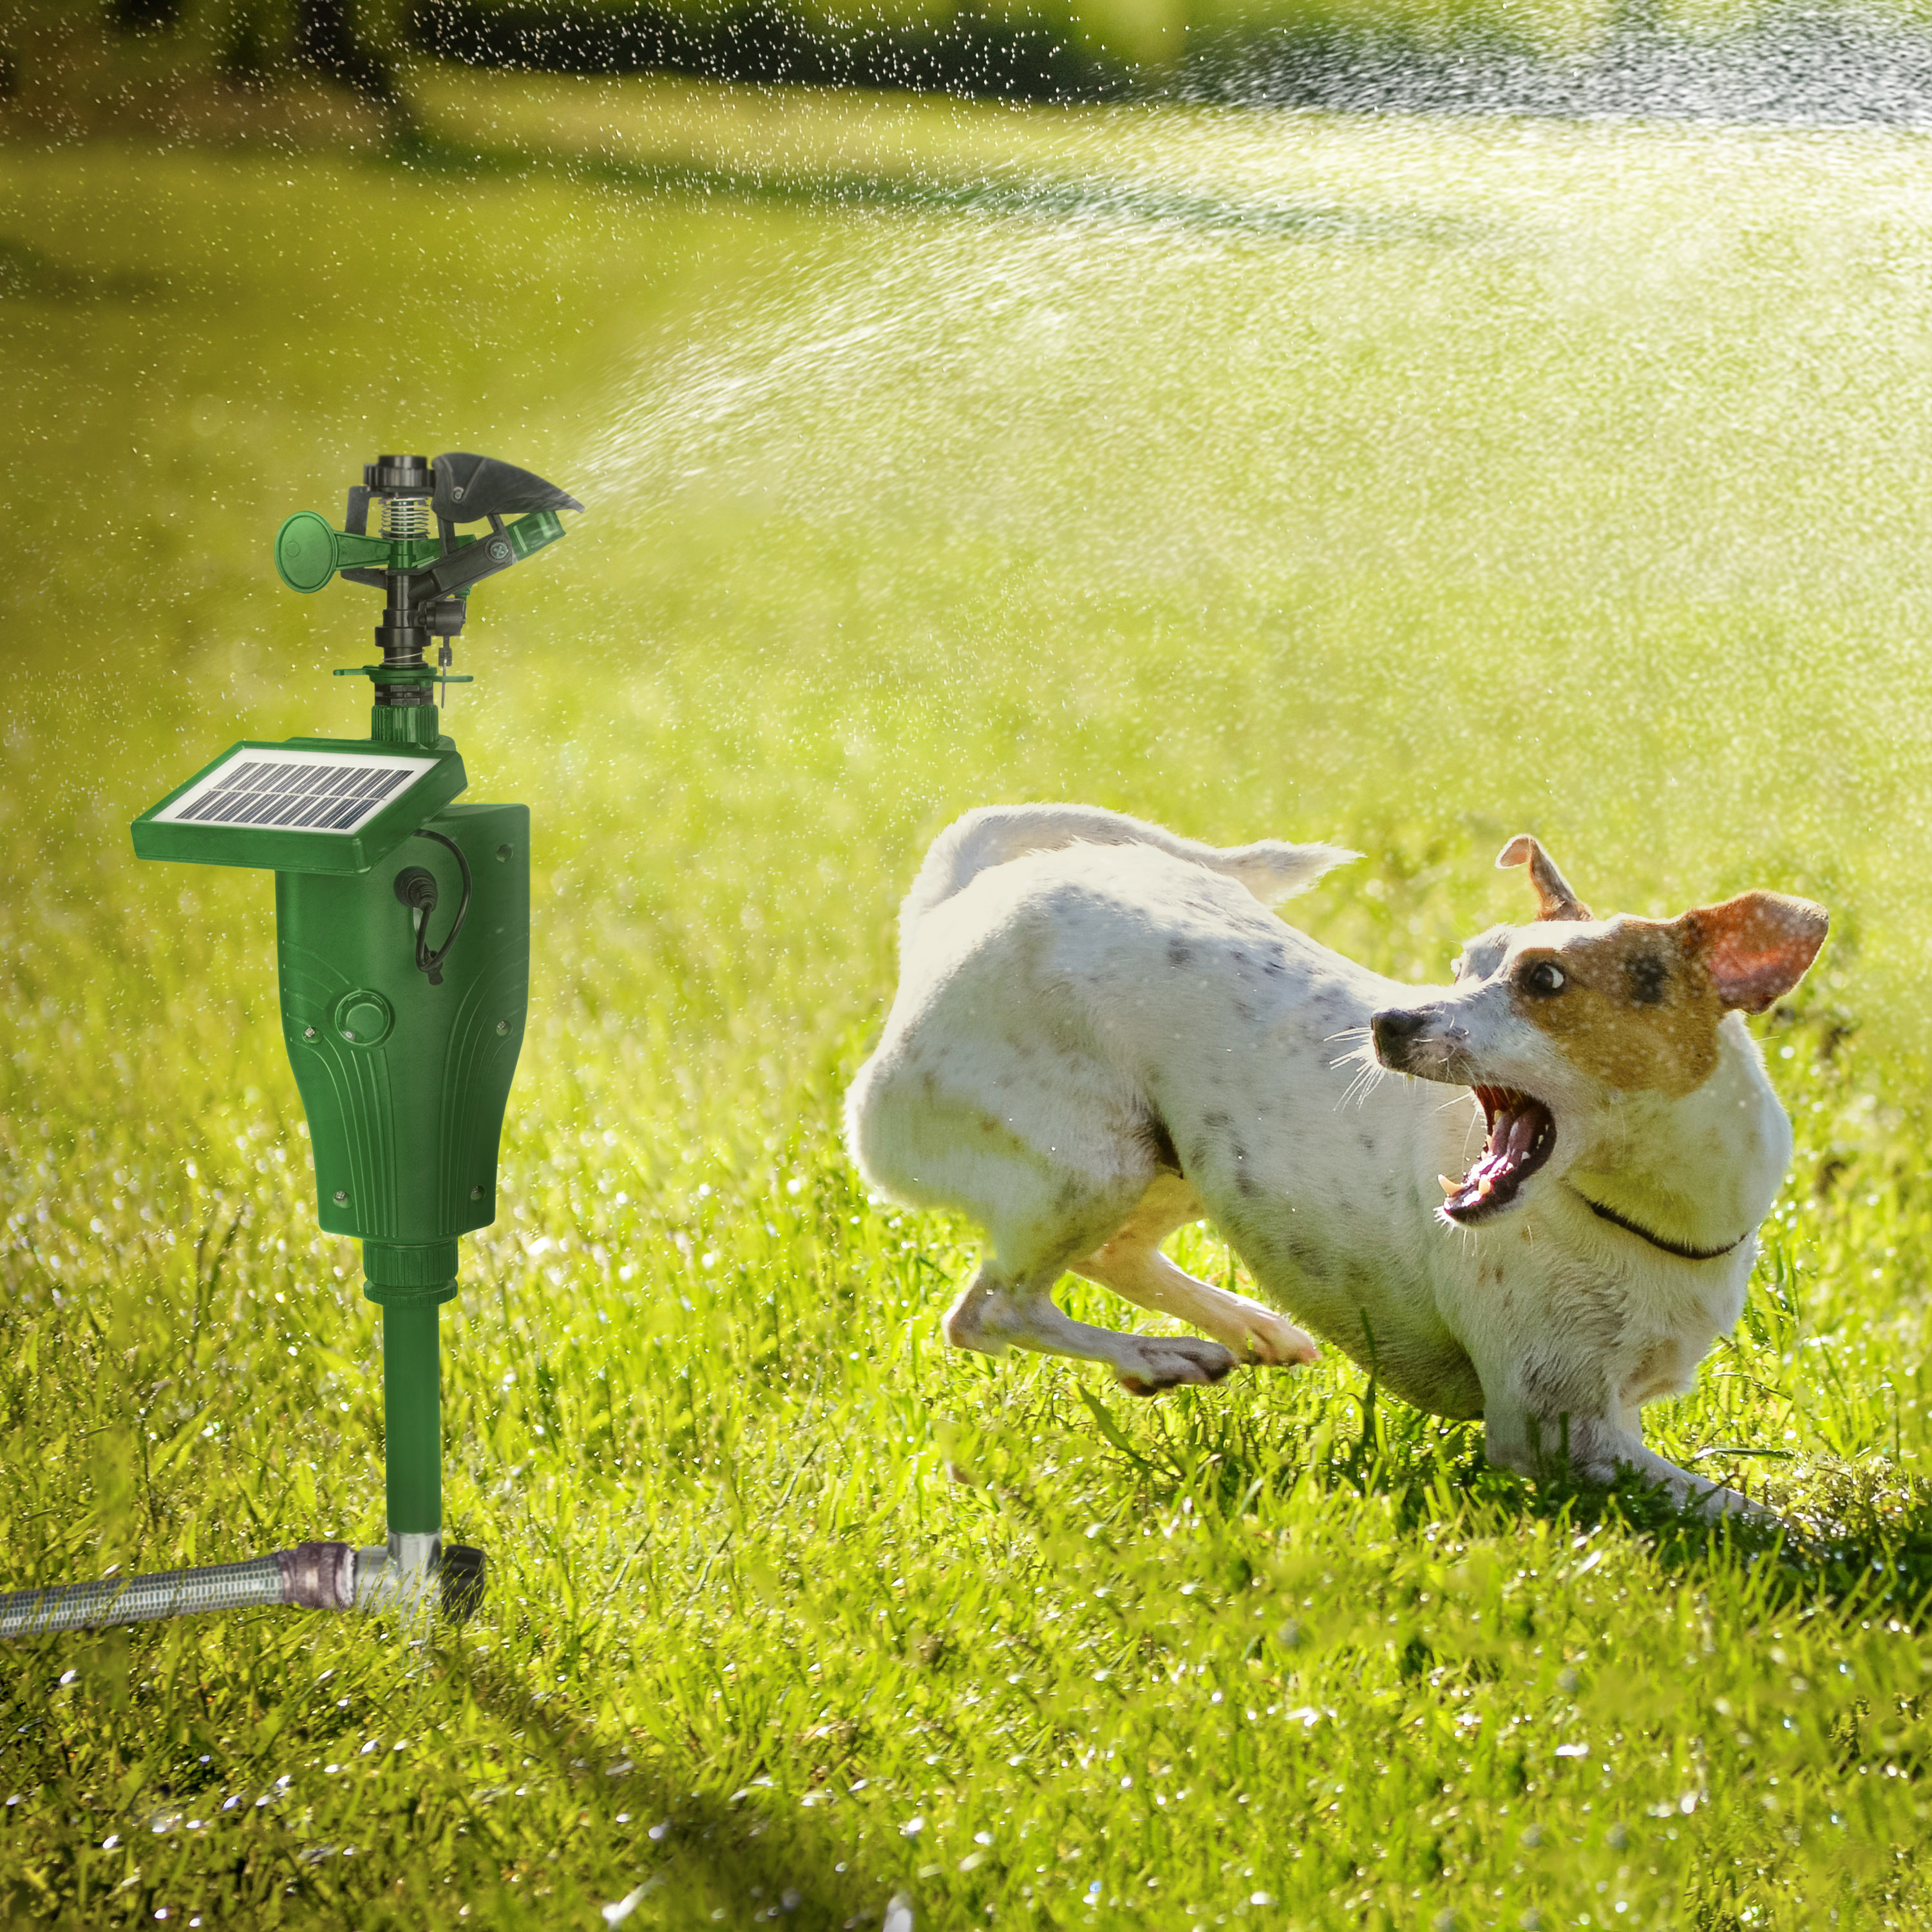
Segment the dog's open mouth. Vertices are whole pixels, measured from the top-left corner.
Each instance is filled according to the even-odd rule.
[[[1539,1101],[1514,1088],[1478,1085],[1472,1090],[1486,1112],[1488,1137],[1480,1156],[1460,1182],[1439,1176],[1446,1196],[1442,1210],[1450,1219],[1465,1226],[1479,1222],[1511,1206],[1525,1180],[1544,1163],[1556,1144],[1556,1124],[1549,1108]]]

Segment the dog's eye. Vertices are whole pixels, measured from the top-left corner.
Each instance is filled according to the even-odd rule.
[[[1562,991],[1567,982],[1567,977],[1561,968],[1551,961],[1544,960],[1534,962],[1524,971],[1520,982],[1525,990],[1540,996],[1552,995]]]

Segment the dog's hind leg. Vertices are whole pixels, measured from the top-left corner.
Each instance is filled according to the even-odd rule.
[[[1600,1417],[1571,1414],[1534,1415],[1506,1394],[1488,1403],[1485,1416],[1485,1452],[1490,1462],[1535,1478],[1567,1460],[1571,1472],[1584,1480],[1607,1486],[1614,1483],[1620,1470],[1626,1468],[1666,1490],[1678,1505],[1713,1516],[1733,1514],[1775,1522],[1775,1514],[1738,1492],[1686,1472],[1649,1449],[1642,1441],[1640,1432]]]
[[[1181,1384],[1216,1383],[1236,1365],[1236,1356],[1216,1342],[1123,1334],[1074,1321],[1054,1304],[1051,1292],[1066,1268],[1120,1227],[1158,1175],[1138,1096],[1102,1064],[1061,1052],[1052,1088],[1018,1116],[998,1079],[1042,1077],[1010,1042],[982,1042],[974,1066],[922,1065],[914,1052],[855,1085],[850,1133],[866,1176],[900,1198],[966,1213],[986,1232],[987,1258],[945,1318],[944,1334],[952,1345],[997,1355],[1014,1346],[1107,1364],[1126,1388],[1142,1394]]]
[[[1202,1206],[1191,1186],[1179,1174],[1162,1173],[1154,1180],[1124,1223],[1106,1243],[1070,1266],[1072,1272],[1112,1290],[1137,1305],[1183,1320],[1217,1338],[1244,1360],[1264,1365],[1300,1365],[1314,1360],[1319,1352],[1312,1338],[1265,1305],[1220,1288],[1187,1274],[1160,1252],[1160,1243],[1178,1227],[1202,1216]]]
[[[996,1355],[1013,1346],[1108,1364],[1124,1388],[1146,1396],[1178,1384],[1217,1383],[1237,1365],[1236,1356],[1220,1344],[1185,1337],[1150,1337],[1116,1332],[1072,1320],[1054,1304],[1050,1292],[1065,1269],[1059,1261],[1016,1280],[1006,1278],[991,1261],[982,1265],[944,1320],[944,1334],[952,1345]]]

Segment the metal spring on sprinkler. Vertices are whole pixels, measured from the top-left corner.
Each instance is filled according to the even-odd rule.
[[[386,538],[413,540],[427,538],[430,533],[430,498],[424,496],[397,496],[382,498],[382,534]]]

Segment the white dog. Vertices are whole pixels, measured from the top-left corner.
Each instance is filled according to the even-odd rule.
[[[1263,908],[1354,854],[1269,842],[1220,851],[1097,808],[1045,805],[972,812],[936,840],[902,910],[902,980],[880,1042],[848,1096],[848,1144],[868,1182],[904,1202],[962,1211],[986,1232],[985,1259],[944,1320],[950,1342],[995,1354],[1013,1346],[1106,1362],[1135,1393],[1219,1380],[1237,1363],[1305,1364],[1316,1344],[1273,1308],[1189,1276],[1160,1252],[1181,1223],[1210,1215],[1268,1297],[1372,1371],[1382,1387],[1439,1415],[1484,1418],[1489,1457],[1526,1474],[1565,1452],[1580,1475],[1607,1482],[1622,1465],[1715,1508],[1752,1507],[1645,1449],[1641,1406],[1690,1388],[1700,1359],[1741,1312],[1756,1238],[1790,1160],[1791,1131],[1739,1012],[1761,1010],[1798,983],[1824,939],[1827,915],[1810,902],[1756,891],[1667,920],[1592,918],[1533,838],[1514,840],[1498,863],[1528,865],[1541,904],[1535,923],[1492,929],[1465,948],[1450,988],[1418,989],[1384,979],[1318,946]],[[1070,1320],[1051,1298],[1067,1270],[1206,1331],[1214,1341],[1125,1334]]]

